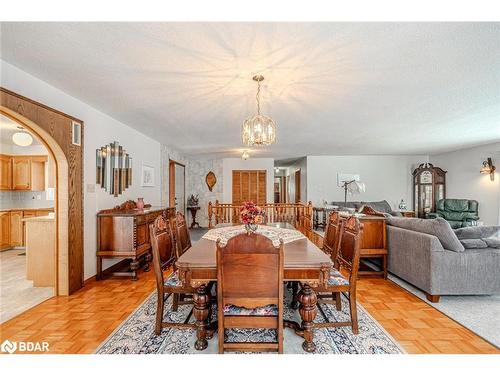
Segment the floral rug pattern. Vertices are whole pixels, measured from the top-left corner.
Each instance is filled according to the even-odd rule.
[[[163,329],[160,336],[156,336],[154,331],[156,304],[156,291],[130,315],[104,342],[97,350],[96,354],[210,354],[217,353],[217,333],[209,342],[208,348],[202,352],[193,348],[196,337],[195,331],[190,329],[177,329],[173,328]],[[314,329],[314,341],[317,347],[315,354],[400,354],[405,352],[387,332],[358,304],[359,334],[355,336],[349,327],[329,328]],[[267,329],[232,329],[226,331],[228,341],[246,341],[275,340],[275,331]],[[284,354],[306,354],[301,347],[303,339],[293,333],[291,329],[285,328],[284,337]],[[337,311],[334,305],[321,305],[330,321],[343,321],[349,319],[349,309],[347,299],[342,298],[342,311]],[[183,321],[192,307],[188,305],[181,305],[176,313],[171,311],[171,296],[165,304],[165,319],[178,322]],[[288,307],[291,299],[291,294],[287,289],[284,315],[285,319],[300,321],[298,312]],[[318,311],[317,322],[323,321],[322,316]],[[216,306],[213,313],[215,319]]]

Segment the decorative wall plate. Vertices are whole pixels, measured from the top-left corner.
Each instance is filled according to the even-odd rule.
[[[209,189],[209,191],[213,191],[212,190],[215,185],[217,181],[215,174],[211,171],[209,171],[206,176],[206,183]]]

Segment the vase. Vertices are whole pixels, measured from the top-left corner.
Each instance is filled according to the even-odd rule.
[[[253,223],[247,223],[249,224],[245,224],[245,229],[247,233],[248,234],[255,233],[257,231],[258,227],[258,225]]]
[[[144,208],[144,199],[142,198],[138,198],[136,204],[137,209],[139,210],[143,210]]]

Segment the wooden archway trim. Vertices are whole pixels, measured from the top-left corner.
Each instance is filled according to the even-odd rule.
[[[83,125],[82,121],[5,89],[0,87],[0,113],[19,123],[31,131],[48,149],[55,161],[57,178],[56,187],[56,212],[57,244],[56,248],[57,260],[57,281],[56,294],[61,295],[69,295],[83,286],[83,148]],[[81,124],[81,146],[72,145],[72,120]]]

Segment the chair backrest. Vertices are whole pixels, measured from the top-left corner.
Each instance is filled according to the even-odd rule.
[[[283,267],[284,257],[282,240],[279,247],[275,247],[270,239],[260,234],[240,234],[228,240],[226,246],[221,246],[217,240],[218,301],[220,309],[229,304],[251,309],[272,304],[278,305],[282,310],[283,292]]]
[[[340,226],[341,228],[340,219],[340,214],[336,211],[331,211],[331,212],[327,221],[323,243],[323,247],[322,248],[325,253],[329,254],[332,260],[335,264],[337,258],[340,235]]]
[[[163,291],[164,280],[163,271],[175,262],[176,256],[175,245],[169,221],[165,215],[159,215],[150,226],[150,235],[153,257],[153,265],[157,284],[158,292]]]
[[[189,232],[185,218],[183,214],[179,212],[177,212],[174,220],[171,220],[174,234],[175,238],[176,248],[176,253],[177,259],[188,250],[192,246]]]
[[[350,284],[355,287],[355,285],[359,268],[360,256],[360,244],[362,232],[362,225],[356,217],[351,216],[341,221],[340,238],[340,242],[337,259],[341,266],[350,271]]]

